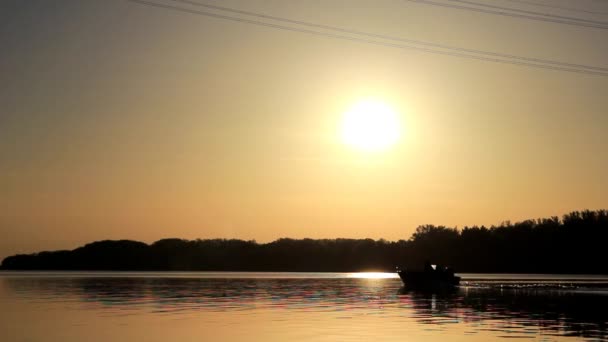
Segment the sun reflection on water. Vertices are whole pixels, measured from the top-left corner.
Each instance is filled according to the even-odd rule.
[[[357,272],[353,273],[348,273],[347,276],[348,278],[365,279],[387,279],[396,278],[398,277],[396,273],[378,272]]]

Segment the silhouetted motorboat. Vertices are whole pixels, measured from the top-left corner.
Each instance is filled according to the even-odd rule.
[[[446,289],[453,288],[459,285],[461,277],[454,275],[453,271],[448,268],[446,269],[442,268],[438,269],[435,265],[429,265],[422,271],[396,270],[399,276],[407,288],[420,289]]]

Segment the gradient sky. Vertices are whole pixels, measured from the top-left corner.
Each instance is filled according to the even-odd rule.
[[[125,238],[151,242],[164,237],[254,239],[263,242],[282,237],[407,239],[418,224],[477,225],[563,214],[571,210],[608,208],[608,77],[503,64],[386,47],[268,28],[160,9],[120,0],[92,1],[3,0],[0,7],[0,256],[51,249],[71,249],[93,240]],[[247,1],[212,2],[245,10],[370,32],[469,48],[604,67],[608,67],[608,30],[511,18],[395,0],[363,1]],[[342,114],[357,100],[368,97],[381,99],[399,111],[404,134],[392,150],[364,154],[343,145],[337,132]],[[599,0],[538,2],[608,12],[608,2]],[[608,15],[552,12],[608,22]],[[548,10],[499,0],[491,3],[529,10]]]

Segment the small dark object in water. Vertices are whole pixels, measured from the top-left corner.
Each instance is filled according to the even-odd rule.
[[[461,278],[454,275],[454,271],[452,269],[431,265],[427,263],[423,271],[418,271],[398,270],[396,271],[406,287],[416,289],[441,289],[452,288],[458,286]]]

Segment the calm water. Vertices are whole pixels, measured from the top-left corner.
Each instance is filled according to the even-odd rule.
[[[464,286],[450,293],[425,293],[405,291],[394,274],[300,273],[143,273],[100,272],[82,273],[6,273],[0,273],[0,341],[201,341],[206,340],[229,341],[283,341],[304,340],[327,341],[362,340],[393,341],[483,341],[515,338],[544,341],[608,341],[608,277],[532,275],[485,275],[463,274]]]

